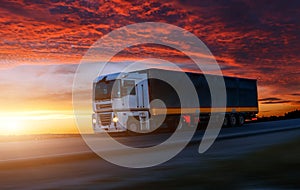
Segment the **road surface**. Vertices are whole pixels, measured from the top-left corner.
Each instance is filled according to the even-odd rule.
[[[199,167],[199,172],[205,168],[210,167],[208,163],[212,160],[223,160],[238,157],[245,154],[263,149],[272,145],[283,143],[296,138],[300,138],[300,119],[248,124],[240,128],[230,128],[222,129],[218,139],[208,151],[203,154],[198,154],[198,148],[203,131],[198,131],[193,140],[185,149],[174,158],[163,164],[154,167],[142,169],[130,169],[117,166],[106,161],[94,154],[80,137],[61,138],[53,139],[37,140],[14,142],[0,142],[0,148],[1,152],[0,157],[0,189],[81,189],[85,188],[96,189],[103,189],[122,188],[147,181],[151,181],[162,180],[172,174],[179,172],[179,168],[191,167],[195,166]],[[137,145],[143,139],[142,146],[150,146],[156,144],[169,135],[167,133],[154,136],[136,137],[117,137],[117,140],[125,144]]]

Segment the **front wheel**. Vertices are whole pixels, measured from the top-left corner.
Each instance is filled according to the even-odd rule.
[[[140,122],[138,120],[134,119],[130,119],[127,123],[127,133],[130,135],[135,135],[139,133],[140,129]]]

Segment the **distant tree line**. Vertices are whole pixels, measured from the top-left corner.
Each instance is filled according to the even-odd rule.
[[[260,121],[273,121],[278,120],[291,119],[300,118],[300,110],[296,109],[296,110],[289,112],[286,113],[282,116],[274,116],[264,117],[266,116],[258,117],[257,119],[258,123]]]

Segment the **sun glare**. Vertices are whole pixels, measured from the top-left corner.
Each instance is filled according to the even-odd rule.
[[[15,119],[9,118],[0,118],[0,125],[1,133],[12,134],[19,134],[22,130],[22,125],[21,121]]]

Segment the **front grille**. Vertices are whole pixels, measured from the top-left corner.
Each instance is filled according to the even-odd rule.
[[[97,104],[97,109],[101,110],[102,109],[111,109],[112,108],[112,104],[110,103],[106,104]]]
[[[108,114],[100,114],[100,118],[101,124],[102,126],[106,126],[111,124],[111,114],[110,113]]]

